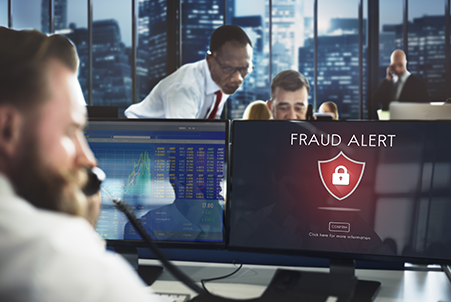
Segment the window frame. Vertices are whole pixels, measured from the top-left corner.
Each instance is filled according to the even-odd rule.
[[[364,102],[371,107],[370,97],[372,93],[378,86],[379,50],[379,19],[380,13],[379,0],[358,0],[359,48],[359,109],[359,119],[364,119]],[[181,66],[181,13],[182,15],[181,0],[167,0],[167,33],[168,37],[167,52],[167,71],[169,75]],[[137,47],[138,39],[137,35],[138,17],[137,11],[138,5],[137,0],[130,0],[132,4],[131,16],[132,32],[132,104],[137,103],[138,88],[137,83]],[[450,25],[450,0],[444,0],[445,30],[445,58],[446,80],[446,96],[451,96],[451,64]],[[87,0],[88,30],[88,104],[93,105],[92,84],[93,80],[92,73],[93,66],[92,47],[93,0]],[[314,86],[313,109],[317,111],[318,67],[318,4],[319,0],[314,0],[313,24],[314,36]],[[367,6],[368,25],[367,72],[367,100],[363,99],[364,93],[363,46],[364,42],[363,8],[365,2]],[[409,0],[403,0],[402,12],[403,18],[403,48],[408,56],[408,10]],[[269,13],[269,73],[272,74],[272,14]],[[54,33],[54,0],[49,0],[49,27],[50,33]],[[13,29],[13,21],[12,8],[14,0],[8,0],[8,27]],[[224,0],[224,25],[228,20],[227,10],[229,0]],[[272,11],[272,0],[268,0],[270,12]]]

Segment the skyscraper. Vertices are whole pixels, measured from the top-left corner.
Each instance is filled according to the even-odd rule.
[[[409,23],[408,62],[409,71],[422,79],[427,83],[429,98],[431,100],[439,100],[443,101],[447,98],[446,91],[446,69],[444,68],[445,62],[445,16],[425,16],[420,18],[414,18],[413,23]]]
[[[224,24],[224,0],[182,0],[182,32],[181,36],[182,42],[182,64],[198,61],[204,58],[208,49],[210,37],[213,31],[218,27]]]
[[[144,0],[139,0],[138,25],[137,67],[138,87],[138,102],[142,100],[158,82],[160,80],[167,75],[167,8],[166,1]]]
[[[346,119],[355,119],[359,118],[360,99],[359,94],[359,85],[361,80],[359,74],[359,55],[358,44],[359,46],[358,24],[357,20],[343,19],[331,19],[331,24],[333,28],[329,30],[331,34],[318,37],[318,80],[317,97],[318,105],[326,101],[332,101],[337,104],[341,118]],[[313,79],[314,77],[313,39],[307,39],[303,48],[302,46],[299,50],[299,56],[301,59],[299,65],[299,71],[308,78]],[[364,60],[364,75],[366,68],[366,60]],[[362,79],[365,92],[366,82]],[[366,48],[364,48],[364,57],[365,59]],[[312,91],[313,89],[313,83],[310,83]],[[364,94],[363,99],[367,99]]]
[[[304,45],[304,16],[302,15],[303,9],[303,0],[274,0],[272,3],[272,54],[272,78],[281,71],[288,69],[292,69],[296,70],[298,66],[298,49]],[[265,22],[269,24],[269,4],[266,4]],[[265,30],[265,39],[269,40],[269,26]]]
[[[54,30],[67,29],[67,0],[54,0]],[[47,33],[49,32],[49,0],[42,0],[41,5],[41,31]]]
[[[130,59],[121,37],[120,29],[117,21],[113,19],[93,21],[93,95],[94,105],[112,105],[119,106],[119,113],[122,115],[125,109],[131,104],[132,90],[131,70]]]

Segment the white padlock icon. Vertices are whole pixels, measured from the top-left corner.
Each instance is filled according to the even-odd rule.
[[[345,166],[341,165],[340,165],[336,167],[335,172],[332,177],[332,184],[335,185],[349,185],[349,175]],[[343,169],[343,173],[338,172],[340,171],[338,170]]]

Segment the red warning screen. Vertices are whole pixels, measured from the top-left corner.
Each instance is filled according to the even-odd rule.
[[[232,185],[230,205],[230,245],[247,248],[265,248],[271,250],[307,250],[357,253],[393,256],[394,255],[425,258],[451,259],[451,254],[446,252],[451,250],[451,220],[441,213],[451,213],[451,123],[443,122],[330,122],[260,121],[237,121],[233,123],[232,140]]]

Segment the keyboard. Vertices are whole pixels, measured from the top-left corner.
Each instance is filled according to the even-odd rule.
[[[173,301],[174,302],[185,302],[189,301],[190,297],[190,295],[188,294],[180,294],[168,293],[164,293],[154,292],[155,295],[161,296]]]

